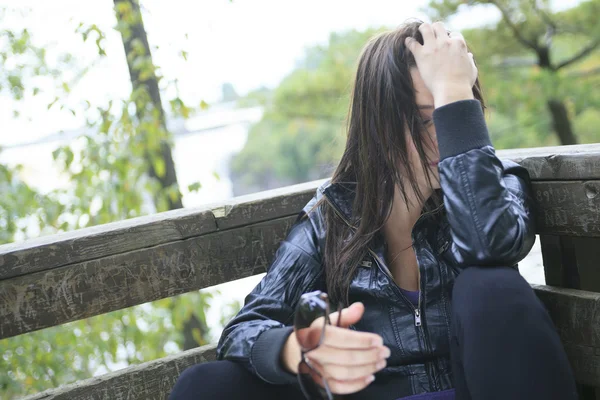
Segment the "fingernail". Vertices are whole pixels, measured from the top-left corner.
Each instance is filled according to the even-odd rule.
[[[376,369],[379,370],[385,367],[387,363],[385,362],[387,361],[383,360],[379,362],[376,365]]]
[[[381,337],[375,337],[374,339],[373,337],[372,344],[374,346],[381,346],[383,345],[383,341]]]
[[[388,347],[384,347],[380,352],[380,357],[385,358],[389,358],[391,354],[391,352],[389,348]]]
[[[374,375],[370,375],[370,376],[366,378],[366,383],[370,383],[374,381],[375,380],[375,376]]]

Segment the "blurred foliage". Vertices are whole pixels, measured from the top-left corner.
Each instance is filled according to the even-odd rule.
[[[252,91],[243,97],[238,97],[236,105],[241,108],[262,106],[263,108],[271,104],[272,98],[272,92],[269,88],[265,87],[259,87],[261,88]]]
[[[496,148],[540,147],[560,144],[555,128],[556,118],[550,111],[549,102],[555,101],[564,108],[567,120],[580,143],[600,142],[600,134],[593,123],[600,120],[600,55],[596,46],[600,44],[600,25],[596,24],[600,13],[600,0],[587,0],[565,11],[553,12],[547,0],[433,0],[425,10],[433,20],[445,19],[474,7],[500,8],[506,17],[496,23],[463,32],[476,58],[488,108],[488,126]],[[232,158],[230,165],[236,194],[243,194],[330,176],[343,151],[345,119],[358,56],[369,38],[381,29],[374,29],[361,32],[351,31],[331,35],[326,45],[309,48],[295,70],[273,90],[262,88],[238,100],[239,107],[263,106],[265,110],[262,120],[251,127],[247,143],[242,151]],[[547,49],[548,60],[543,59]]]
[[[183,348],[184,336],[184,326],[194,314],[205,321],[204,309],[212,297],[211,293],[195,292],[184,295],[160,300],[143,305],[120,310],[11,338],[0,341],[0,368],[8,373],[0,374],[0,394],[2,399],[10,399],[71,383],[113,370],[177,353]],[[198,345],[206,344],[206,332],[197,331]]]
[[[52,155],[70,184],[66,189],[57,189],[49,193],[40,193],[20,179],[21,166],[0,165],[0,244],[37,235],[60,232],[129,218],[173,208],[181,196],[177,183],[165,187],[163,178],[173,167],[165,157],[165,142],[170,153],[171,136],[167,130],[161,103],[157,103],[150,82],[157,89],[162,77],[143,43],[129,36],[135,24],[141,23],[141,15],[128,0],[115,2],[116,28],[131,45],[127,55],[133,78],[137,76],[130,98],[112,100],[105,104],[94,104],[86,100],[82,111],[87,121],[86,133],[69,145],[56,149]],[[0,399],[11,399],[73,382],[140,362],[151,360],[207,343],[210,331],[206,323],[205,311],[212,297],[211,293],[194,292],[10,338],[0,341],[0,370],[9,372],[0,376]],[[61,56],[58,68],[48,66],[45,47],[36,47],[27,29],[16,32],[8,30],[0,31],[0,59],[7,68],[0,68],[0,91],[11,96],[17,103],[44,91],[35,84],[44,78],[53,82],[55,97],[48,107],[69,108],[69,94],[78,80],[67,81],[66,76],[81,76],[91,69],[89,65],[81,65],[71,56]],[[104,32],[94,24],[80,23],[74,30],[84,42],[93,45],[100,59],[107,57]],[[171,116],[186,118],[196,110],[180,98],[176,90],[176,97],[167,101]],[[197,190],[201,183],[195,183],[189,190]],[[203,109],[209,106],[203,101],[199,107]]]
[[[27,237],[32,225],[37,226],[44,233],[51,233],[66,227],[61,217],[65,208],[58,200],[58,194],[42,195],[21,179],[22,165],[11,166],[0,164],[0,229],[0,243],[12,242],[15,237]],[[67,84],[60,79],[62,68],[73,68],[73,58],[67,55],[60,57],[55,66],[48,66],[46,48],[34,45],[29,31],[25,28],[14,30],[0,28],[0,94],[7,95],[18,102],[25,98],[38,96],[42,90],[40,79],[47,78],[60,81],[60,88]],[[4,7],[0,9],[0,24],[3,20],[18,17],[15,12]],[[12,112],[14,117],[19,117],[21,113],[19,107],[13,107]],[[27,15],[28,10],[22,10],[23,15]]]
[[[15,30],[0,28],[0,42],[2,46],[0,52],[0,93],[9,93],[15,100],[22,100],[26,95],[36,96],[41,90],[36,81],[37,77],[48,76],[57,79],[61,74],[61,68],[70,67],[73,58],[68,55],[63,56],[59,61],[58,65],[54,67],[48,65],[46,48],[33,45],[30,32],[25,28]],[[15,12],[4,7],[0,7],[0,21],[15,17]],[[19,116],[18,110],[14,110],[14,115]],[[22,10],[26,14],[28,10]]]
[[[600,84],[600,27],[597,23],[600,12],[600,0],[583,1],[574,7],[558,12],[551,11],[549,0],[432,0],[427,11],[433,20],[444,20],[475,7],[498,10],[503,18],[489,26],[462,31],[475,56],[483,83],[487,102],[491,110],[490,128],[497,148],[542,146],[562,144],[557,135],[556,122],[570,122],[575,139],[581,143],[600,142],[600,133],[594,133],[589,127],[585,129],[579,119],[585,116],[589,121],[593,113],[597,115],[600,102],[600,93],[597,89]],[[562,120],[559,113],[551,112],[550,101],[565,108],[567,118]]]
[[[231,177],[236,195],[327,177],[331,174],[342,153],[345,139],[344,128],[355,64],[362,48],[368,39],[382,29],[370,29],[363,32],[352,31],[331,34],[327,44],[309,48],[295,70],[283,80],[277,88],[271,92],[263,88],[238,101],[242,105],[261,105],[266,108],[262,120],[251,127],[246,147],[231,159]]]

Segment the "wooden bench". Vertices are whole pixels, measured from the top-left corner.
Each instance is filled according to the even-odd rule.
[[[184,209],[32,240],[23,243],[0,246],[0,339],[10,337],[211,286],[265,272],[275,251],[294,221],[298,212],[309,200],[322,180],[233,199],[228,202],[199,209]],[[548,308],[563,341],[585,399],[596,399],[595,387],[600,387],[600,201],[600,145],[577,146],[499,151],[498,156],[519,162],[530,171],[537,205],[536,210],[546,277],[549,286],[533,286],[539,297]],[[26,399],[165,399],[180,373],[188,366],[216,358],[213,344],[154,361],[148,362],[31,396]]]

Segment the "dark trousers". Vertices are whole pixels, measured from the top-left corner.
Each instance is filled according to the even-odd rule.
[[[554,326],[545,309],[529,285],[515,269],[502,267],[488,268],[471,267],[466,269],[458,277],[453,288],[451,355],[457,400],[577,400],[575,384],[570,367]],[[237,364],[226,360],[191,366],[182,373],[171,393],[170,400],[229,399],[271,399],[300,400],[304,397],[296,388],[266,384]]]

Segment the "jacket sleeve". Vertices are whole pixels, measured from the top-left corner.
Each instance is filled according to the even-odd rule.
[[[440,107],[433,112],[440,155],[439,171],[441,187],[453,241],[452,250],[462,264],[482,266],[513,266],[523,259],[531,249],[535,240],[535,231],[529,174],[526,169],[513,162],[499,160],[491,143],[480,103],[476,100],[463,100]]]
[[[245,366],[249,371],[268,383],[276,384],[296,383],[296,377],[284,369],[280,362],[280,353],[287,339],[292,332],[293,317],[296,306],[302,294],[315,290],[324,290],[323,275],[315,230],[309,218],[302,211],[286,237],[281,243],[266,275],[245,299],[245,305],[224,329],[217,348],[217,359],[222,360],[229,360],[238,362]]]

